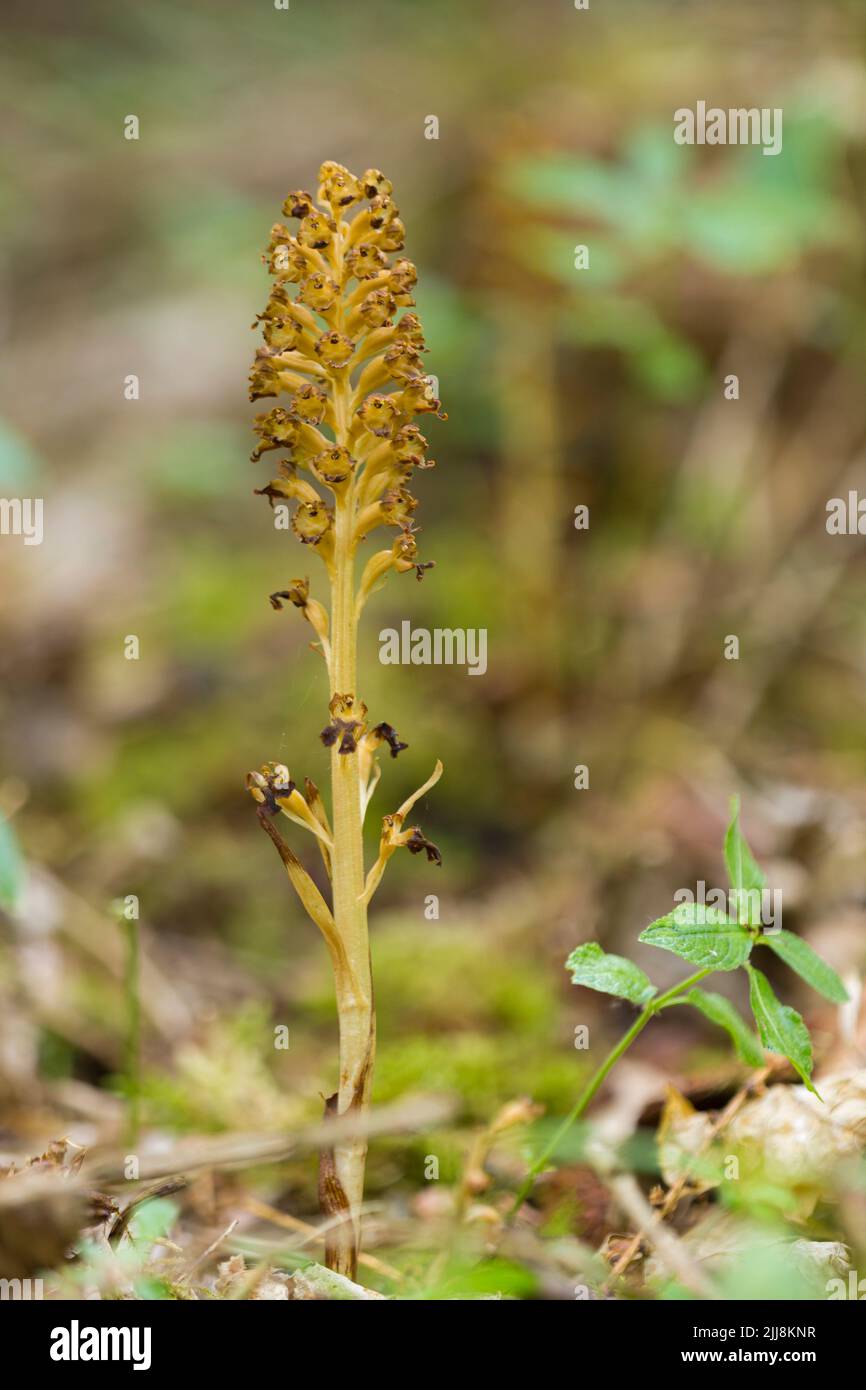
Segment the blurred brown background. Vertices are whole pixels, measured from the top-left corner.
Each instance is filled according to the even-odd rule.
[[[571,1046],[574,1025],[591,1017],[613,1030],[625,1007],[574,994],[561,966],[568,949],[591,936],[648,964],[635,937],[683,885],[721,883],[721,839],[730,793],[742,794],[745,830],[785,893],[785,916],[846,973],[866,959],[863,539],[825,534],[826,499],[864,487],[864,16],[859,3],[671,4],[423,4],[269,3],[6,4],[2,82],[0,493],[45,498],[45,544],[0,537],[0,807],[4,812],[0,954],[0,1148],[14,1153],[74,1127],[82,1142],[118,1125],[128,1008],[119,899],[141,898],[144,1118],[168,1129],[280,1126],[316,1113],[334,1067],[331,991],[323,951],[286,887],[242,787],[246,770],[271,757],[324,783],[323,676],[295,610],[274,614],[266,595],[312,567],[291,536],[274,530],[254,488],[246,375],[268,280],[258,257],[288,189],[312,187],[325,157],[391,177],[419,274],[418,301],[449,421],[428,430],[437,468],[420,481],[423,558],[438,562],[423,584],[393,580],[368,608],[362,642],[363,696],[411,747],[385,770],[375,810],[395,807],[441,756],[447,774],[419,810],[445,867],[396,856],[373,922],[381,1037],[377,1100],[425,1089],[455,1094],[459,1113],[443,1151],[461,1153],[461,1128],[521,1092],[561,1110],[573,1099],[583,1063]],[[417,626],[487,628],[489,671],[378,665],[378,631],[407,617]],[[784,149],[678,147],[671,138],[674,109],[708,104],[784,108]],[[676,1077],[724,1051],[700,1021],[677,1017],[655,1045],[658,1065]],[[373,1188],[418,1176],[402,1148],[374,1159]],[[811,997],[806,1015],[829,1050],[834,1026]],[[291,1050],[270,1056],[273,1024],[290,1025]],[[589,766],[590,790],[573,790],[575,764]],[[124,400],[126,374],[140,376],[140,401]],[[589,245],[590,270],[574,270],[575,245]],[[140,140],[122,138],[127,114],[140,117]],[[740,400],[724,400],[726,374],[739,375]],[[726,635],[739,636],[740,661],[723,659]],[[574,530],[577,505],[590,506],[589,530]],[[128,634],[140,638],[140,660],[123,658]],[[440,895],[439,921],[424,918],[429,893]]]

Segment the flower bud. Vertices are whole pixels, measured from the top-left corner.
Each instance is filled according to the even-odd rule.
[[[275,407],[266,413],[257,415],[253,426],[254,432],[260,437],[260,442],[254,449],[251,455],[252,461],[257,461],[263,453],[278,447],[292,447],[299,437],[300,423],[281,407]]]
[[[287,767],[282,764],[264,764],[260,771],[253,771],[247,774],[246,784],[254,799],[265,806],[271,815],[276,815],[281,808],[280,801],[288,802],[296,791],[296,784],[291,780]]]
[[[254,490],[255,494],[267,496],[272,507],[275,499],[282,498],[296,499],[312,506],[321,505],[321,499],[313,485],[298,477],[295,465],[287,459],[280,463],[280,476],[271,480],[266,487]]]
[[[389,277],[389,286],[396,299],[398,304],[412,305],[414,301],[411,297],[411,291],[417,283],[417,270],[413,262],[405,258],[399,258],[391,269]]]
[[[417,544],[411,530],[407,527],[403,529],[400,536],[396,538],[392,546],[393,568],[400,574],[416,568]]]
[[[405,244],[405,226],[399,217],[395,217],[383,228],[379,238],[379,245],[387,252],[402,250]]]
[[[280,391],[280,385],[279,376],[268,354],[260,349],[257,354],[249,375],[249,399],[253,401],[264,398],[277,396]]]
[[[280,282],[299,282],[314,268],[315,253],[301,245],[297,238],[288,234],[288,229],[276,223],[272,229],[271,241],[266,251],[264,259],[270,273],[278,278]]]
[[[261,772],[252,772],[247,775],[246,784],[254,799],[273,816],[280,810],[291,820],[308,830],[324,842],[328,849],[332,848],[332,840],[303,795],[298,791],[295,783],[291,780],[287,767],[280,763],[263,764]],[[304,871],[297,864],[297,872],[306,876]]]
[[[396,342],[392,348],[384,354],[383,364],[389,378],[397,382],[407,382],[423,374],[423,361],[417,349],[407,342],[401,340]]]
[[[425,454],[427,446],[427,441],[417,426],[410,424],[402,426],[393,439],[391,446],[394,459],[399,463],[410,463],[413,467],[421,469],[434,466],[433,461],[426,461]]]
[[[399,211],[389,195],[378,195],[371,200],[369,212],[370,225],[376,230],[388,225],[399,215]]]
[[[388,862],[398,847],[407,847],[413,855],[425,851],[429,861],[441,866],[441,855],[437,847],[425,838],[419,827],[415,826],[403,830],[405,819],[416,802],[438,781],[443,771],[441,762],[437,762],[431,777],[407,799],[396,812],[383,817],[378,859],[368,874],[362,900],[369,902],[381,880]]]
[[[346,279],[355,278],[360,281],[376,278],[380,273],[388,267],[387,255],[373,242],[363,242],[352,247],[345,257],[344,268]]]
[[[385,289],[370,291],[362,301],[349,320],[350,329],[369,331],[390,325],[397,306],[393,295]]]
[[[301,503],[296,510],[291,521],[292,528],[302,543],[317,546],[333,531],[334,513],[319,499],[316,503]]]
[[[409,747],[407,743],[400,741],[395,729],[389,723],[379,723],[364,736],[365,742],[369,747],[374,748],[385,742],[389,745],[391,758],[396,758],[400,752],[405,750]]]
[[[320,734],[321,740],[326,747],[336,746],[339,754],[346,755],[357,751],[358,739],[364,734],[367,709],[362,701],[356,701],[354,695],[336,693],[332,698],[329,705],[331,716],[330,722]]]
[[[349,225],[348,244],[354,246],[363,242],[371,241],[387,250],[386,237],[392,228],[404,229],[399,217],[399,211],[389,195],[377,195],[371,201],[369,208],[360,211]],[[400,249],[395,245],[390,249]]]
[[[410,853],[414,855],[426,851],[427,860],[441,867],[442,861],[441,853],[435,844],[425,838],[419,827],[415,826],[397,837],[397,842],[409,849]]]
[[[309,579],[294,579],[288,589],[271,594],[268,599],[275,610],[282,610],[282,600],[287,600],[301,610],[306,620],[310,622],[325,647],[327,646],[329,627],[328,613],[319,601],[310,597],[310,586]]]
[[[367,397],[355,411],[354,419],[359,426],[375,436],[384,437],[390,436],[400,413],[391,395],[374,394]]]
[[[328,402],[328,397],[325,391],[311,383],[301,386],[294,394],[291,399],[291,414],[312,425],[318,425],[325,418]]]
[[[318,191],[319,202],[328,202],[332,208],[346,208],[359,201],[366,195],[362,183],[343,166],[332,161],[327,161],[321,165],[319,174],[320,184]]]
[[[338,369],[346,366],[353,354],[355,347],[354,342],[346,335],[333,330],[322,335],[315,345],[315,352],[324,365],[333,369]]]
[[[285,599],[300,609],[304,609],[309,601],[310,585],[309,578],[291,580],[291,586],[288,590],[278,592],[270,595],[270,601],[275,610],[282,610],[282,604],[279,600]]]
[[[420,318],[414,313],[406,313],[401,317],[397,326],[397,336],[400,341],[405,341],[419,350],[424,350],[426,346]]]
[[[292,317],[285,315],[274,315],[264,321],[263,335],[267,344],[278,351],[304,351],[312,345],[309,335]]]
[[[312,459],[310,466],[318,479],[332,488],[337,488],[349,481],[355,468],[355,461],[345,447],[335,445]]]
[[[301,302],[319,314],[326,314],[333,308],[339,296],[340,288],[336,281],[325,273],[317,272],[302,281],[298,297]]]
[[[402,414],[410,418],[414,415],[427,412],[435,412],[442,418],[448,418],[441,414],[441,401],[435,396],[432,383],[428,377],[423,375],[419,375],[407,381],[396,399]]]
[[[299,219],[303,219],[316,212],[311,195],[305,191],[297,191],[287,195],[282,207],[283,214]]]
[[[298,233],[298,239],[301,245],[318,250],[324,249],[329,247],[336,232],[336,224],[322,212],[312,211],[301,222]]]
[[[384,524],[391,525],[405,526],[410,520],[412,514],[418,506],[418,500],[404,488],[397,488],[383,493],[380,504]]]
[[[297,299],[292,299],[285,283],[281,280],[273,288],[263,313],[256,316],[256,323],[265,323],[276,320],[289,319],[295,322],[302,328],[317,336],[320,331],[320,327],[314,314],[301,301],[300,294]]]
[[[379,196],[387,196],[393,192],[392,184],[379,169],[367,169],[360,180],[365,195],[369,200]]]

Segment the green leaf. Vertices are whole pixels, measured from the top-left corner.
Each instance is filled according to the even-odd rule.
[[[850,997],[839,975],[802,938],[782,929],[776,933],[764,935],[759,938],[760,943],[769,947],[792,969],[813,988],[834,1003],[845,1003]]]
[[[739,798],[734,798],[732,804],[732,817],[725,836],[724,853],[731,886],[738,890],[763,889],[766,885],[766,877],[756,862],[739,826]]]
[[[779,1001],[765,975],[749,964],[747,968],[750,981],[750,1002],[763,1044],[770,1050],[787,1057],[809,1090],[818,1095],[811,1080],[813,1060],[811,1039],[806,1025],[797,1011]]]
[[[766,885],[766,877],[755,860],[739,826],[739,798],[734,798],[732,802],[732,818],[725,836],[724,853],[731,887],[734,891],[738,918],[750,925],[761,925],[761,894]]]
[[[0,907],[8,911],[14,910],[23,886],[24,876],[24,864],[15,835],[8,821],[0,817]]]
[[[764,1055],[758,1040],[731,1002],[720,994],[705,991],[698,988],[692,988],[686,995],[682,996],[684,1002],[691,1004],[695,1007],[707,1018],[727,1031],[733,1042],[738,1057],[749,1066],[758,1067],[764,1065]]]
[[[572,982],[605,993],[626,999],[637,1005],[644,1005],[657,993],[656,989],[642,970],[628,959],[615,955],[605,953],[597,942],[588,942],[576,948],[569,956],[565,967],[572,972]]]
[[[751,950],[752,939],[746,930],[737,923],[729,920],[721,910],[694,903],[684,903],[665,916],[652,923],[641,934],[638,940],[668,950],[693,963],[715,970],[726,971],[735,969],[744,964]]]
[[[167,1236],[177,1221],[179,1210],[177,1203],[167,1198],[153,1198],[142,1203],[136,1210],[130,1222],[130,1231],[136,1240],[156,1242]]]

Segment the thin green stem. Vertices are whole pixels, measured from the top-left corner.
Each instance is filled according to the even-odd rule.
[[[125,971],[126,1022],[125,1071],[128,1106],[127,1117],[127,1141],[131,1149],[137,1149],[140,1129],[141,1079],[141,1022],[140,999],[140,943],[138,920],[128,919],[125,924],[127,945]]]
[[[657,1012],[669,1003],[673,1001],[686,990],[714,971],[712,967],[703,968],[651,1001],[650,1006],[653,1013]]]
[[[559,1145],[564,1136],[585,1111],[615,1064],[628,1049],[650,1020],[659,1010],[677,999],[679,995],[710,973],[705,967],[661,995],[650,1000],[629,1029],[604,1059],[551,1139],[531,1165],[509,1213],[509,1220],[513,1220],[531,1191],[537,1177]]]

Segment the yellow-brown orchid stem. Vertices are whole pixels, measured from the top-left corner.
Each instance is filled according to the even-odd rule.
[[[335,975],[340,1045],[339,1087],[334,1114],[353,1112],[362,1116],[369,1106],[375,1047],[375,1020],[364,882],[361,785],[358,754],[340,754],[338,741],[331,748],[332,814],[333,843],[331,857],[333,915],[350,969]],[[331,579],[330,694],[354,695],[357,708],[357,617],[355,597],[355,541],[354,536],[355,480],[336,501],[333,570]],[[361,1236],[361,1218],[367,1145],[363,1136],[338,1143],[333,1154],[333,1174],[323,1174],[319,1185],[324,1198],[342,1207],[339,1188],[344,1196],[343,1221],[332,1230],[326,1251],[327,1263],[338,1272],[354,1279]],[[348,445],[351,389],[347,368],[334,373],[335,438],[338,445]],[[334,249],[336,278],[342,274],[342,246]],[[330,1154],[323,1156],[323,1169],[331,1164]],[[342,328],[342,309],[336,326]]]
[[[373,754],[385,742],[395,757],[406,746],[386,721],[368,728],[357,682],[358,623],[365,601],[390,571],[422,575],[433,563],[419,563],[412,516],[417,504],[406,485],[414,467],[427,467],[424,438],[413,423],[415,415],[441,411],[429,378],[420,370],[424,339],[417,314],[394,317],[411,299],[418,272],[404,256],[391,265],[387,253],[402,249],[405,230],[391,198],[391,183],[380,170],[369,169],[359,178],[331,160],[320,168],[319,209],[304,190],[289,192],[282,211],[299,222],[296,237],[281,223],[274,224],[264,260],[276,281],[260,321],[267,346],[257,350],[250,375],[250,400],[290,395],[289,407],[275,406],[256,417],[253,462],[272,449],[288,449],[271,482],[256,490],[270,500],[291,499],[290,529],[324,564],[330,585],[330,614],[310,592],[309,579],[297,579],[269,596],[276,611],[288,600],[313,625],[328,668],[331,719],[320,737],[331,750],[332,816],[307,778],[303,797],[282,763],[268,763],[246,777],[262,825],[278,850],[294,890],[326,941],[334,970],[340,1041],[339,1087],[326,1102],[326,1116],[358,1116],[357,1137],[343,1137],[320,1155],[319,1193],[326,1223],[326,1260],[333,1270],[354,1279],[360,1243],[366,1149],[364,1113],[369,1108],[375,1037],[362,832],[365,810],[380,773]],[[387,858],[398,846],[441,863],[439,852],[416,825],[403,830],[405,814],[442,771],[441,767],[390,819],[373,876],[378,884]],[[272,821],[278,810],[314,836],[331,884],[331,907]],[[399,528],[392,545],[373,554],[356,579],[356,549],[372,524]],[[288,297],[291,284],[300,284],[296,299]],[[348,221],[347,210],[365,202]],[[395,388],[374,393],[376,384]]]

